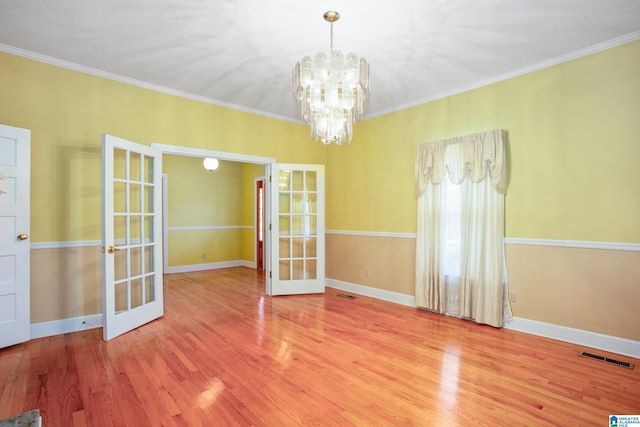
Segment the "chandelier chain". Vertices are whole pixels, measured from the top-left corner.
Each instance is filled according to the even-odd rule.
[[[334,37],[333,28],[333,22],[331,22],[330,25],[330,53],[333,54],[334,43],[333,41]]]

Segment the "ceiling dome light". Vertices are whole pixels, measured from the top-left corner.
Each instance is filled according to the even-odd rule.
[[[219,165],[219,163],[218,159],[212,158],[205,158],[203,162],[204,168],[209,171],[212,171],[217,169]]]
[[[303,121],[310,126],[311,136],[314,140],[321,139],[324,144],[334,143],[341,145],[352,139],[352,124],[360,121],[363,117],[365,107],[369,97],[369,66],[366,59],[357,57],[353,52],[345,56],[342,52],[333,50],[333,23],[341,17],[337,11],[329,11],[324,14],[324,19],[331,24],[330,37],[330,51],[328,55],[322,51],[313,58],[306,56],[295,65],[293,72],[293,96],[299,102],[301,114]]]

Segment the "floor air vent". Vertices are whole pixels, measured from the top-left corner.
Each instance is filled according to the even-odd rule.
[[[634,365],[632,363],[628,362],[621,361],[598,355],[582,351],[579,356],[588,358],[596,360],[615,365],[623,367],[629,369],[633,369]]]
[[[340,293],[336,295],[343,298],[352,299],[356,299],[357,297],[355,296],[342,293]]]

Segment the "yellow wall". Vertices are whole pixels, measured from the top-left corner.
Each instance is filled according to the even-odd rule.
[[[206,171],[202,166],[202,159],[194,157],[170,155],[163,155],[163,172],[168,174],[168,235],[169,259],[168,263],[170,267],[231,261],[245,261],[250,264],[254,262],[255,190],[255,178],[265,176],[265,165],[225,161],[220,161],[218,170]],[[171,230],[179,227],[198,227],[200,230]],[[217,226],[217,229],[206,229]]]
[[[450,97],[361,122],[354,132],[357,139],[349,146],[329,148],[327,171],[327,229],[383,233],[416,233],[416,203],[414,193],[414,149],[421,143],[498,128],[508,131],[509,186],[506,197],[506,238],[515,238],[630,243],[640,243],[640,145],[638,141],[640,129],[640,41],[628,44]],[[633,301],[640,301],[640,253],[609,250],[510,245],[507,250],[507,264],[511,290],[516,291],[517,301],[511,305],[515,316],[632,339],[640,341],[640,311],[633,307]],[[326,247],[339,252],[327,255],[327,276],[333,279],[412,295],[415,249],[400,236],[390,247],[389,237],[329,233]]]
[[[640,166],[640,146],[637,142],[640,129],[640,41],[619,47],[416,107],[361,122],[354,132],[357,139],[350,145],[330,148],[327,170],[327,220],[329,229],[396,232],[416,232],[416,204],[414,194],[414,149],[421,143],[497,128],[508,131],[509,188],[506,197],[506,237],[640,243]]]
[[[152,142],[276,158],[278,162],[326,163],[325,148],[309,140],[307,127],[186,99],[101,78],[6,54],[0,52],[0,123],[32,130],[31,232],[34,242],[100,240],[101,136],[106,133],[147,145]]]
[[[0,53],[0,123],[32,129],[32,234],[34,242],[100,240],[100,135],[108,133],[145,144],[154,142],[277,158],[281,162],[326,164],[327,229],[387,233],[416,233],[413,165],[416,144],[500,127],[508,131],[509,186],[506,199],[506,237],[520,238],[640,243],[640,168],[636,167],[640,152],[637,136],[640,132],[640,42],[635,42],[457,95],[358,123],[352,145],[327,147],[310,140],[306,127],[159,93]],[[519,296],[513,307],[516,316],[640,340],[640,312],[628,302],[640,300],[637,253],[564,248],[559,254],[556,248],[508,245],[507,258],[511,287]],[[408,295],[413,291],[414,252],[409,238],[328,234],[327,277]],[[32,321],[53,320],[97,312],[96,296],[101,284],[84,282],[95,270],[95,258],[73,258],[73,269],[69,267],[68,249],[34,250],[32,294]],[[241,223],[248,224],[248,203],[242,200]],[[248,173],[243,173],[243,188],[249,185]],[[40,266],[54,277],[38,274]],[[612,316],[593,316],[594,309]],[[246,259],[245,242],[238,251]],[[82,296],[63,297],[77,290]],[[625,318],[625,327],[615,317]]]
[[[168,234],[168,266],[179,266],[240,260],[242,256],[241,230],[243,203],[243,164],[238,162],[220,161],[218,169],[214,171],[208,171],[204,169],[201,158],[185,156],[163,155],[163,172],[167,174]],[[181,229],[185,227],[192,228],[188,230]],[[231,229],[222,227],[236,227]]]
[[[169,242],[168,251],[169,267],[182,266],[189,266],[198,264],[213,263],[217,263],[242,260],[243,251],[242,244],[242,237],[243,231],[240,227],[231,229],[203,230],[169,231]]]
[[[0,52],[0,123],[30,129],[32,137],[31,216],[31,236],[34,243],[46,244],[52,248],[32,251],[32,323],[100,313],[102,302],[95,297],[101,294],[101,280],[96,280],[95,258],[69,258],[69,249],[59,248],[56,241],[95,245],[84,249],[95,255],[101,252],[94,242],[101,239],[101,136],[106,133],[147,145],[152,142],[275,158],[281,162],[326,164],[326,149],[309,139],[307,127],[186,99],[85,74]],[[239,257],[243,256],[241,249],[235,249]]]

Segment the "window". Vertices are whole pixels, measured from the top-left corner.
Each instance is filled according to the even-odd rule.
[[[416,242],[416,305],[437,312],[466,318],[498,327],[511,317],[511,311],[507,299],[506,268],[504,260],[504,194],[506,190],[506,157],[504,149],[504,130],[495,130],[482,133],[419,145],[416,151],[416,195],[418,199],[418,222]]]
[[[461,185],[454,185],[446,175],[441,184],[441,200],[443,213],[441,227],[443,250],[443,271],[444,275],[459,278],[460,274],[461,229]]]

